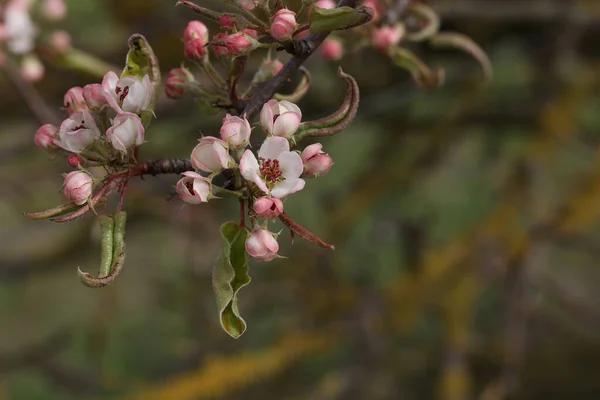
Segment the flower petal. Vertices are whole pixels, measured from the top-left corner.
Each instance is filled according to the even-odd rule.
[[[274,122],[272,134],[276,136],[279,136],[287,138],[291,137],[298,129],[301,119],[300,115],[292,112],[285,112],[280,115]]]
[[[258,152],[258,157],[266,159],[277,159],[279,155],[283,152],[289,152],[289,143],[287,139],[282,137],[267,137]]]
[[[294,152],[287,151],[280,154],[278,158],[283,176],[286,180],[294,180],[299,177],[303,173],[304,165],[300,156],[298,153]]]
[[[287,180],[276,183],[271,191],[271,196],[278,198],[282,198],[299,190],[294,190],[297,188],[299,179],[293,179]]]
[[[240,160],[239,167],[241,175],[248,181],[253,181],[255,176],[259,176],[259,166],[258,161],[255,156],[251,150],[246,150],[243,154]]]

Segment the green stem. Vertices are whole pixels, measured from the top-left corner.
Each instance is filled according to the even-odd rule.
[[[76,49],[72,49],[72,50],[57,57],[56,60],[59,64],[67,68],[86,73],[87,74],[99,77],[103,77],[108,71],[120,71],[122,68],[111,65],[92,55],[83,51]]]

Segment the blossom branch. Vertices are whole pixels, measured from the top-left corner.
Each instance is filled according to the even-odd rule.
[[[315,234],[310,231],[296,222],[288,215],[283,211],[279,216],[279,218],[282,222],[292,233],[297,235],[310,242],[324,248],[333,250],[336,248],[332,245],[327,243]]]

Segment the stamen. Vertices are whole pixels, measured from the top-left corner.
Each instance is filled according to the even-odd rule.
[[[274,183],[279,182],[286,179],[282,177],[283,173],[280,168],[279,161],[277,160],[273,160],[269,159],[259,158],[260,165],[259,170],[261,174],[267,183]]]

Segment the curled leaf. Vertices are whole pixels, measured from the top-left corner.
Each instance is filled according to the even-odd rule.
[[[347,90],[345,98],[340,108],[332,114],[326,117],[316,120],[302,123],[294,136],[295,141],[299,141],[305,138],[312,137],[332,136],[340,132],[344,129],[352,122],[356,115],[358,108],[360,95],[358,86],[354,78],[348,74],[344,73],[340,67],[338,73],[341,79],[345,81],[347,85]]]
[[[68,222],[81,217],[85,215],[89,212],[93,210],[97,206],[103,205],[106,199],[105,196],[111,188],[110,184],[104,184],[99,191],[91,197],[86,204],[70,214],[62,216],[52,217],[51,216],[50,221],[60,223]]]
[[[299,71],[303,74],[300,82],[292,94],[286,95],[277,93],[273,96],[277,101],[286,100],[295,103],[301,100],[308,91],[310,87],[311,82],[311,78],[310,73],[306,68],[300,67]]]
[[[441,69],[432,70],[412,52],[410,50],[400,47],[395,47],[390,50],[389,55],[396,65],[409,71],[417,84],[421,86],[430,87],[437,87],[442,85],[444,81],[444,71]]]
[[[415,15],[419,20],[420,29],[414,32],[407,32],[406,37],[408,40],[417,42],[425,40],[436,34],[439,30],[440,26],[440,21],[438,16],[433,9],[426,5],[421,3],[414,3],[407,11]]]
[[[493,73],[491,62],[486,54],[481,47],[470,38],[463,34],[452,32],[442,32],[435,35],[430,38],[430,43],[435,46],[442,47],[448,47],[461,49],[472,56],[478,61],[482,68],[486,82],[491,81]]]
[[[72,202],[69,202],[47,210],[41,212],[33,213],[24,213],[29,218],[34,220],[49,219],[47,218],[57,217],[76,210],[82,206],[76,204]]]
[[[122,268],[125,258],[125,238],[126,216],[126,212],[119,212],[114,217],[108,216],[103,216],[99,217],[102,232],[101,237],[101,260],[100,269],[98,277],[82,271],[78,267],[78,274],[82,282],[88,287],[97,288],[103,287],[113,282],[120,272]]]
[[[310,33],[315,33],[328,32],[338,30],[344,30],[365,24],[372,20],[374,13],[374,9],[367,7],[362,7],[354,8],[346,6],[330,9],[325,9],[313,6],[310,17]]]
[[[213,269],[213,287],[219,312],[221,327],[231,336],[237,339],[246,331],[246,324],[239,313],[237,295],[240,289],[248,284],[251,280],[249,274],[248,255],[245,249],[245,243],[248,233],[246,228],[233,222],[226,222],[221,227],[221,235],[223,240],[221,256],[219,258]]]
[[[286,227],[291,231],[293,236],[295,234],[312,243],[324,248],[333,250],[336,248],[332,245],[327,243],[315,234],[310,231],[304,227],[295,222],[290,216],[284,212],[279,215],[279,218]]]

